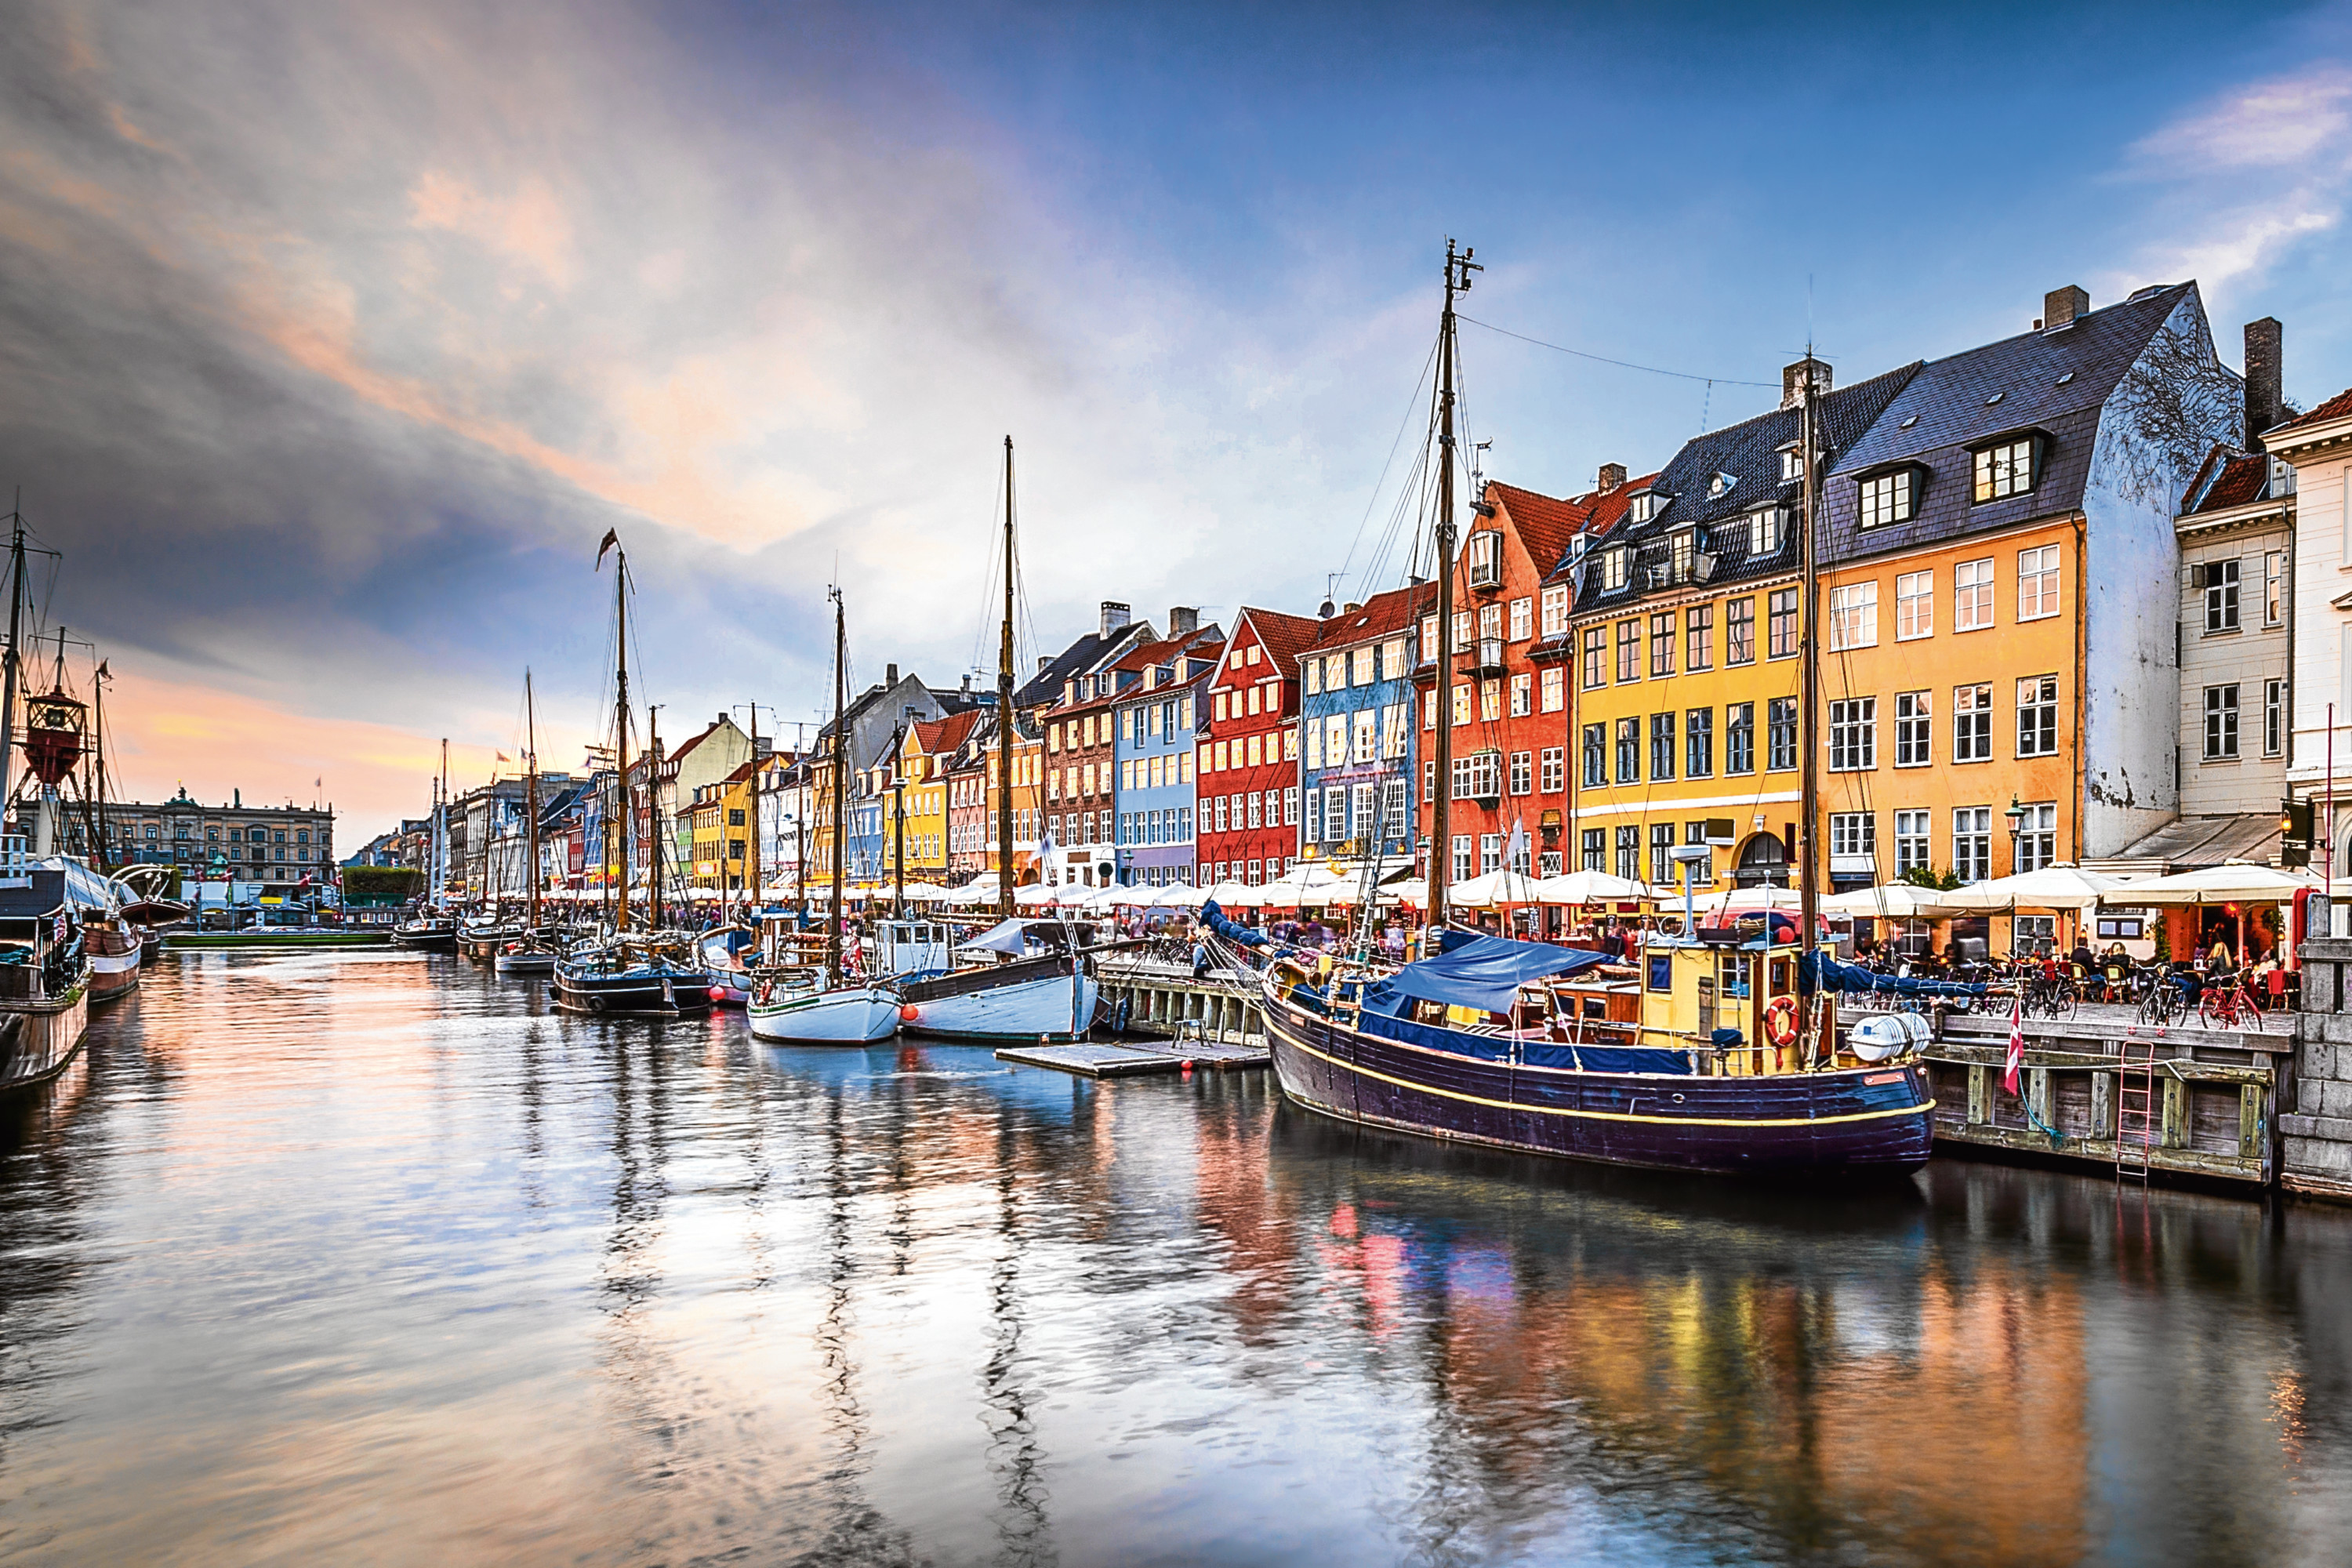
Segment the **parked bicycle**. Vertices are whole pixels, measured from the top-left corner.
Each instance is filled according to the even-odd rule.
[[[2133,978],[2137,1022],[2153,1026],[2166,1026],[2184,1019],[2189,1008],[2188,987],[2163,966],[2152,966],[2136,970]]]
[[[2266,1016],[2259,1000],[2246,985],[2242,976],[2234,973],[2208,984],[2199,1003],[2199,1018],[2203,1026],[2212,1029],[2260,1032],[2266,1028]]]

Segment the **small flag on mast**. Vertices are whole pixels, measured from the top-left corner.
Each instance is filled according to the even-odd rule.
[[[602,562],[605,554],[618,544],[617,529],[609,529],[600,544],[596,558],[596,569],[601,570]]]

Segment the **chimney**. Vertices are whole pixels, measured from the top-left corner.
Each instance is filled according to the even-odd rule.
[[[1800,406],[1805,400],[1805,387],[1808,367],[1811,371],[1811,384],[1817,393],[1825,395],[1832,389],[1832,370],[1826,363],[1809,357],[1785,366],[1783,373],[1783,394],[1780,406],[1784,409]]]
[[[2283,384],[2283,326],[2276,318],[2267,317],[2247,324],[2244,329],[2244,386],[2247,446],[2260,447],[2262,435],[2284,419]]]
[[[1347,602],[1344,605],[1342,613],[1346,615],[1354,615],[1361,611],[1362,605],[1360,602]]]
[[[2090,296],[2078,285],[2069,285],[2046,294],[2042,330],[2047,331],[2070,324],[2079,317],[2089,313],[2091,307]]]
[[[1600,465],[1595,486],[1599,493],[1604,495],[1610,494],[1623,487],[1628,478],[1627,467],[1622,463],[1612,462]]]
[[[1037,674],[1042,677],[1050,668],[1052,660],[1050,657],[1040,655],[1037,659]]]
[[[1100,635],[1107,639],[1131,623],[1131,606],[1123,603],[1104,600],[1100,605]]]
[[[1171,606],[1169,612],[1168,636],[1172,638],[1195,635],[1200,626],[1197,607]]]
[[[886,687],[893,689],[899,683],[899,668],[894,663],[888,663],[886,668]]]

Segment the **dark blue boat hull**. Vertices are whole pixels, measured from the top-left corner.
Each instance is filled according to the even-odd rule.
[[[669,1018],[707,1013],[712,1005],[709,975],[698,972],[637,968],[604,971],[559,962],[555,971],[558,1006],[562,1010],[606,1016]]]
[[[1367,1035],[1268,994],[1266,1013],[1271,1058],[1285,1093],[1302,1106],[1341,1120],[1516,1151],[1625,1166],[1768,1176],[1903,1173],[1923,1166],[1931,1153],[1933,1105],[1921,1068],[1895,1066],[1762,1077],[1615,1073],[1511,1065]]]

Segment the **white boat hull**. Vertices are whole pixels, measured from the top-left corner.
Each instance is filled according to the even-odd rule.
[[[541,952],[529,952],[515,953],[501,953],[493,960],[496,975],[504,978],[541,979],[552,977],[557,959],[554,953]]]
[[[993,1042],[1034,1042],[1041,1037],[1066,1040],[1083,1034],[1093,1020],[1099,993],[1093,976],[1062,974],[914,1003],[915,1016],[906,1025],[908,1032],[938,1037]]]
[[[752,1000],[745,1007],[752,1035],[762,1040],[782,1043],[837,1044],[867,1044],[889,1037],[900,1024],[900,1000],[894,992],[877,986],[855,986],[834,991],[786,993],[765,1004]]]

